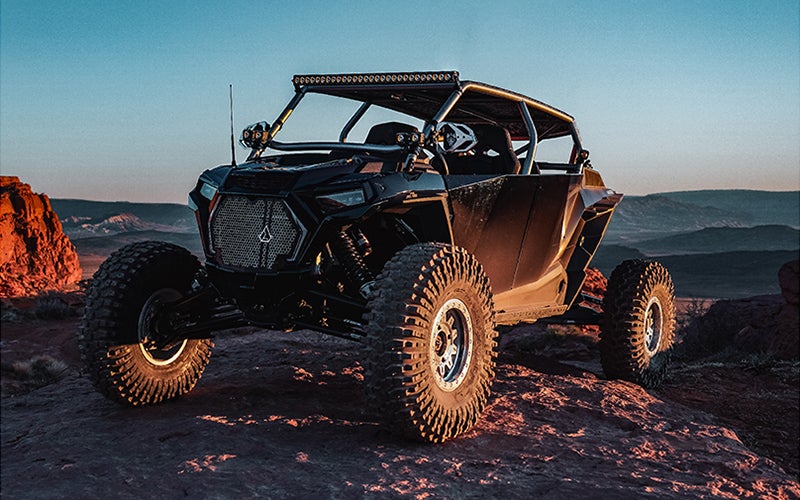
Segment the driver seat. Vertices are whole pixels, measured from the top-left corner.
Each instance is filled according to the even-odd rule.
[[[453,155],[448,155],[446,159],[449,167],[450,174],[494,174],[499,175],[518,174],[521,170],[521,165],[514,149],[508,130],[500,126],[489,124],[475,124],[470,126],[474,132],[477,140],[477,145],[473,148],[474,154],[461,156]],[[497,155],[489,155],[489,151],[495,151]]]

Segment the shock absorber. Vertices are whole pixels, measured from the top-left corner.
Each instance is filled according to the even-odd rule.
[[[362,256],[357,249],[354,241],[352,237],[344,231],[340,231],[334,238],[332,244],[332,248],[335,255],[344,267],[347,278],[358,287],[359,293],[365,298],[370,298],[375,281],[373,274],[366,265]]]

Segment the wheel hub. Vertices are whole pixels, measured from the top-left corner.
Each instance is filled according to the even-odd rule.
[[[658,298],[654,296],[649,301],[645,312],[644,321],[644,333],[645,347],[649,356],[652,357],[658,352],[661,342],[663,330],[663,313],[661,304]]]
[[[455,390],[463,381],[468,373],[472,357],[473,329],[471,318],[466,306],[460,299],[449,299],[439,310],[434,319],[431,332],[430,363],[436,383],[442,390],[449,391]]]
[[[155,291],[144,304],[140,313],[137,330],[140,349],[147,361],[154,365],[163,366],[168,365],[177,359],[183,351],[187,343],[186,338],[162,347],[159,342],[160,334],[157,327],[161,312],[165,304],[179,299],[183,296],[177,290],[165,288]]]

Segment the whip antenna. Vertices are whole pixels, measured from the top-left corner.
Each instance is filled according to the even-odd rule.
[[[232,159],[231,164],[234,168],[237,164],[236,162],[235,149],[234,122],[233,107],[232,88],[232,84],[229,84],[229,92],[230,114],[230,126],[231,150]]]

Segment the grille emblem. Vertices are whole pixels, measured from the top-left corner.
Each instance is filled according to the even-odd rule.
[[[252,197],[245,195],[231,195],[223,194],[213,212],[210,221],[210,244],[215,253],[216,261],[223,266],[244,269],[258,269],[271,270],[277,262],[290,261],[296,257],[306,233],[305,229],[295,217],[288,205],[283,199],[271,196],[259,197]]]
[[[261,243],[269,243],[272,239],[273,237],[269,229],[269,224],[267,224],[263,229],[259,235],[258,238]]]

